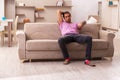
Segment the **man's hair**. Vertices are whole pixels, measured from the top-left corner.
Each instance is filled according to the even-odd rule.
[[[71,17],[71,13],[67,11],[63,12],[62,11],[63,18],[65,18],[65,14],[69,14]]]

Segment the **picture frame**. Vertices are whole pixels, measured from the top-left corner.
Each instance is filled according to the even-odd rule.
[[[63,2],[65,1],[61,0],[57,0],[56,6],[63,6]]]

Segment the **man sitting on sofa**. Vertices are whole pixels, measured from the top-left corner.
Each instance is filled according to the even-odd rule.
[[[68,11],[64,12],[63,13],[60,9],[59,11],[58,9],[57,14],[59,27],[61,31],[62,37],[59,38],[58,42],[61,50],[65,59],[64,64],[68,64],[70,63],[70,59],[66,46],[66,44],[73,42],[76,42],[82,44],[86,43],[87,45],[86,49],[85,64],[89,65],[90,63],[89,59],[90,60],[91,59],[91,55],[92,41],[92,37],[86,35],[80,34],[79,35],[79,31],[86,23],[86,21],[84,21],[80,23],[76,24],[77,23],[72,23],[71,20],[71,15]]]

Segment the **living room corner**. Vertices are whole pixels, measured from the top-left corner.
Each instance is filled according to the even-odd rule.
[[[120,42],[120,4],[119,0],[62,0],[1,0],[0,3],[0,60],[0,80],[57,80],[74,80],[72,79],[79,80],[120,80],[120,75],[119,77],[120,70],[119,65],[120,67],[120,56],[119,52]],[[80,44],[82,43],[76,43],[75,38],[70,44],[66,43],[66,47],[70,57],[71,62],[66,65],[64,63],[64,59],[70,59],[68,58],[64,58],[64,56],[60,46],[59,40],[65,36],[71,36],[66,33],[63,37],[62,28],[60,23],[60,16],[62,17],[62,21],[70,24],[66,29],[70,28],[72,23],[76,24],[78,30],[76,30],[77,34],[79,35],[87,36],[91,37],[92,41],[91,56],[90,63],[86,64],[85,61],[90,59],[86,59],[87,47],[86,49],[87,43]],[[65,18],[65,14],[71,14],[66,16],[71,18],[71,22],[67,22]],[[85,23],[82,28],[81,24],[82,25],[85,20]],[[72,26],[72,32],[74,32],[73,28]],[[75,33],[71,35],[76,35]]]

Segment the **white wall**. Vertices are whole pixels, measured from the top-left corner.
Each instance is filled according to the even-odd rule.
[[[73,22],[79,22],[87,19],[88,17],[88,15],[97,15],[98,13],[98,1],[102,1],[102,21],[101,19],[102,23],[102,26],[111,28],[116,29],[118,29],[118,7],[109,7],[108,4],[108,0],[72,0],[72,6],[73,4],[72,11],[72,16],[73,14],[72,18]],[[120,16],[120,13],[119,14]]]
[[[102,23],[102,26],[106,27],[115,28],[113,29],[118,29],[118,7],[108,7],[108,0],[71,0],[72,2],[72,7],[73,5],[72,10],[72,21],[75,22],[80,22],[87,19],[88,17],[88,15],[97,15],[98,13],[98,1],[102,1],[102,21],[101,19]],[[44,6],[42,5],[45,3],[41,2],[41,0],[34,0],[36,1],[30,0],[32,1],[28,0],[15,0],[18,2],[25,2],[28,6],[29,4],[31,5],[32,3],[34,7],[34,5],[38,7]],[[42,0],[44,1],[45,1],[47,0]],[[2,8],[0,8],[0,9],[4,9]],[[52,0],[54,1],[56,0]],[[39,1],[39,3],[37,2]]]
[[[119,3],[118,8],[119,6],[118,10],[119,8],[118,13],[119,13],[118,16],[118,27],[120,30],[120,0],[119,0]]]
[[[102,0],[102,26],[111,28],[116,29],[118,29],[118,7],[109,7],[108,4],[107,0]]]
[[[37,8],[43,7],[44,9],[44,11],[40,11],[39,14],[41,17],[44,17],[44,19],[37,19],[36,17],[35,20],[37,22],[57,22],[57,14],[56,13],[58,9],[60,9],[64,11],[67,11],[65,10],[70,11],[71,11],[71,7],[49,7],[45,7],[45,5],[54,5],[55,6],[57,1],[58,0],[16,0],[17,5],[20,3],[25,3],[26,6],[35,6]],[[20,17],[19,20],[20,22],[23,21],[24,18],[28,16],[26,12],[25,7],[24,9],[22,8],[16,8],[16,13],[18,14],[22,13],[20,14],[25,14],[25,16],[24,17]],[[64,0],[64,5],[65,5],[68,6],[67,5],[71,6],[71,0]],[[34,14],[30,14],[28,15],[34,16]],[[33,19],[34,19],[34,18],[32,18],[30,20],[31,22],[31,20],[34,21]],[[31,10],[34,11],[34,9]],[[27,17],[29,18],[31,18],[29,17]]]
[[[4,15],[4,0],[0,0],[0,20]]]
[[[72,11],[72,15],[75,15],[73,16],[72,17],[73,22],[79,22],[84,20],[88,18],[88,15],[97,15],[98,13],[98,0],[72,0],[72,6],[73,4]]]

